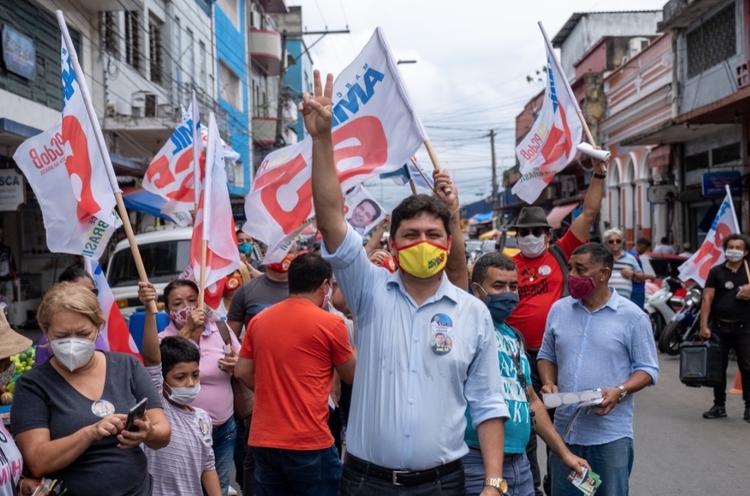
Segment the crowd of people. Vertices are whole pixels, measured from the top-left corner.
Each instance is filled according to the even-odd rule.
[[[434,195],[409,195],[376,228],[367,243],[347,219],[333,157],[330,74],[324,84],[315,71],[315,95],[305,95],[300,109],[313,142],[312,193],[321,241],[301,250],[294,244],[281,262],[261,266],[262,248],[243,231],[236,234],[244,265],[232,278],[219,310],[200,307],[200,289],[193,281],[173,280],[161,294],[171,323],[159,333],[151,303],[159,298],[153,285],[141,281],[138,294],[146,312],[140,363],[134,356],[107,352],[97,345],[104,320],[90,275],[74,269],[45,294],[37,315],[44,338],[39,365],[18,378],[11,417],[11,434],[0,424],[0,441],[3,495],[31,495],[47,479],[59,480],[69,495],[230,495],[232,464],[243,495],[456,495],[573,496],[580,491],[570,480],[594,471],[603,481],[597,495],[626,496],[634,457],[633,434],[634,394],[658,381],[659,369],[649,317],[642,311],[647,279],[638,257],[650,248],[648,240],[639,240],[630,253],[625,250],[623,233],[616,228],[605,231],[602,244],[588,241],[604,195],[606,163],[597,163],[580,215],[555,243],[543,209],[531,206],[521,210],[515,222],[520,253],[510,258],[498,252],[486,254],[467,268],[456,186],[445,171],[434,171]],[[701,336],[719,335],[724,349],[737,348],[743,379],[750,383],[750,335],[736,312],[750,309],[750,272],[745,270],[750,240],[737,234],[724,240],[728,263],[713,268],[706,286]],[[8,358],[27,348],[31,341],[12,331],[0,312],[0,382],[13,375]],[[598,392],[596,403],[583,410],[575,403],[548,410],[541,394]],[[241,413],[235,405],[238,383],[255,392],[251,412]],[[715,404],[706,418],[725,417],[725,383],[715,388]],[[547,478],[542,481],[537,461],[537,434],[548,448]],[[145,406],[137,419],[126,415],[139,402]],[[389,229],[386,247],[380,238]]]

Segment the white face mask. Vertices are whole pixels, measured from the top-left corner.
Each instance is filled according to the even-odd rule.
[[[175,403],[182,405],[188,405],[196,399],[200,391],[200,383],[198,383],[193,386],[187,387],[170,387],[172,393],[168,393],[168,398]]]
[[[50,346],[57,361],[63,366],[72,372],[86,365],[91,359],[95,351],[95,340],[76,338],[64,338],[50,341]]]
[[[736,262],[741,261],[744,257],[744,252],[743,250],[733,249],[727,249],[725,253],[726,258],[731,262]]]
[[[332,286],[329,286],[329,290],[327,293],[324,297],[322,308],[326,309],[328,305],[332,296],[333,289]]]
[[[536,258],[542,255],[546,248],[546,238],[543,234],[541,237],[537,237],[530,233],[529,235],[517,238],[517,243],[520,250],[523,255],[529,258]]]

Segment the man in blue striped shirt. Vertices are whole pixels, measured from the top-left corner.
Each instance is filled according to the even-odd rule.
[[[357,326],[356,342],[358,355],[347,435],[347,452],[339,494],[417,495],[440,494],[460,496],[465,492],[461,459],[469,450],[463,439],[466,422],[464,411],[468,404],[484,455],[485,478],[482,496],[496,496],[505,492],[502,478],[504,422],[510,416],[503,396],[498,355],[490,313],[482,302],[449,282],[444,272],[450,246],[451,214],[441,199],[425,195],[411,195],[393,211],[389,244],[400,270],[393,274],[369,262],[359,235],[345,221],[342,195],[333,154],[330,107],[333,79],[329,74],[324,93],[318,72],[314,73],[315,99],[306,94],[301,105],[307,129],[312,138],[312,191],[318,226],[323,238],[323,256],[332,263],[337,280]]]
[[[649,319],[643,311],[608,286],[614,264],[612,253],[599,244],[592,243],[576,248],[570,260],[569,288],[571,295],[556,302],[550,310],[539,356],[539,370],[543,385],[542,393],[582,391],[601,389],[603,400],[593,414],[580,414],[570,426],[577,404],[558,406],[555,416],[555,429],[562,435],[565,442],[573,453],[586,459],[594,472],[600,475],[603,482],[597,494],[601,496],[627,496],[629,479],[633,462],[633,394],[658,381],[658,362]],[[577,496],[580,491],[567,480],[569,470],[555,455],[551,455],[552,492],[557,496]]]

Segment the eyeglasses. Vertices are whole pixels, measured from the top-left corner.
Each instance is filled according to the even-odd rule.
[[[533,234],[533,236],[538,237],[540,237],[544,235],[546,231],[544,228],[539,227],[531,229],[529,228],[520,228],[518,231],[519,236],[524,237],[528,236],[529,234]]]
[[[606,242],[609,244],[621,244],[622,242],[622,240],[620,239],[611,239]]]

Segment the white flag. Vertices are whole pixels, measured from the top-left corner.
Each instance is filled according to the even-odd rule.
[[[333,90],[333,134],[334,157],[343,192],[374,176],[401,168],[428,137],[411,104],[382,31],[378,28],[360,54],[336,79]],[[293,240],[314,218],[311,183],[312,141],[309,135],[301,142],[270,153],[261,164],[245,205],[247,221],[243,227],[244,231],[269,245],[264,263],[281,262]]]
[[[532,128],[515,150],[520,166],[521,177],[513,187],[512,192],[529,204],[533,203],[553,178],[556,173],[564,169],[577,154],[576,146],[581,142],[582,125],[577,114],[579,108],[541,23],[540,24],[547,52],[547,86],[541,110]]]

